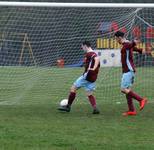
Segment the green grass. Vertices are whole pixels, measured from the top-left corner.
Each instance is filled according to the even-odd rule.
[[[60,69],[54,68],[44,68],[22,67],[1,67],[0,70],[0,119],[0,150],[78,150],[154,150],[154,121],[153,119],[154,113],[153,109],[154,105],[153,101],[154,97],[154,86],[153,82],[154,72],[154,68],[137,68],[136,81],[133,88],[140,94],[148,97],[150,103],[146,107],[142,112],[139,112],[137,116],[131,117],[124,117],[120,115],[123,111],[127,110],[127,106],[125,98],[119,91],[121,70],[120,68],[102,68],[97,83],[97,89],[95,93],[99,107],[101,111],[101,115],[91,115],[92,110],[85,96],[84,90],[82,89],[78,91],[77,100],[73,106],[71,113],[61,113],[56,110],[60,100],[67,97],[69,89],[74,80],[82,73],[82,68],[71,69],[71,68]],[[122,104],[116,104],[116,102],[120,102]],[[138,109],[138,104],[136,103],[137,111]]]

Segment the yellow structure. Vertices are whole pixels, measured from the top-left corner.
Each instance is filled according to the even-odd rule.
[[[96,41],[97,44],[96,45],[97,49],[120,49],[121,48],[120,44],[116,42],[113,38],[97,38],[97,43]],[[138,48],[142,48],[145,49],[146,45],[145,47],[145,43],[139,43],[141,44],[137,45]]]

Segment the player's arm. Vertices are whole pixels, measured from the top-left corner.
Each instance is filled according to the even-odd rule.
[[[126,44],[126,48],[130,49],[136,47],[136,45],[140,43],[140,40],[138,39],[134,39],[133,41],[129,42]],[[135,51],[135,50],[134,49],[134,51]]]
[[[141,54],[144,53],[143,49],[141,48],[133,47],[133,51],[137,52]]]
[[[138,48],[135,46],[133,47],[133,51],[135,51],[141,54],[145,54],[146,53],[144,49],[140,48]],[[140,43],[141,41],[138,39],[134,39],[134,41],[135,45],[136,45]]]
[[[100,58],[97,56],[98,57],[94,57],[95,62],[93,68],[89,68],[89,70],[93,70],[94,71],[98,66],[100,62]]]

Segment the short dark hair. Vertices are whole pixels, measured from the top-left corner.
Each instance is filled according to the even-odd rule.
[[[116,31],[118,32],[115,32],[114,36],[119,37],[124,37],[125,33],[121,31]]]
[[[84,45],[88,46],[86,47],[91,47],[91,45],[89,41],[85,41],[81,44]]]

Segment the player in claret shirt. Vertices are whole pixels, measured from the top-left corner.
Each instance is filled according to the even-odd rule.
[[[143,50],[136,47],[136,43],[140,42],[137,40],[133,40],[135,41],[130,42],[127,40],[126,39],[123,32],[119,31],[118,30],[115,34],[116,41],[120,44],[122,45],[121,52],[121,57],[122,69],[123,75],[122,73],[121,88],[121,92],[125,94],[126,96],[128,107],[128,111],[123,113],[124,116],[132,115],[136,115],[137,113],[134,107],[132,99],[134,98],[135,99],[139,102],[140,106],[140,110],[142,110],[147,102],[147,99],[145,98],[143,98],[133,91],[132,92],[131,87],[134,81],[135,71],[135,67],[133,59],[133,51],[136,51],[140,53],[144,52]]]
[[[86,41],[82,43],[81,48],[84,50],[85,54],[84,61],[85,65],[85,69],[83,75],[80,76],[74,83],[71,88],[70,93],[68,97],[68,105],[66,106],[62,106],[59,108],[57,108],[61,111],[63,111],[70,112],[71,108],[71,106],[76,96],[76,92],[79,88],[83,87],[85,90],[90,103],[92,105],[93,111],[92,113],[95,114],[99,114],[99,111],[96,105],[96,100],[94,96],[93,97],[93,92],[95,89],[95,81],[96,81],[100,66],[100,60],[96,53],[92,50],[90,42]]]

